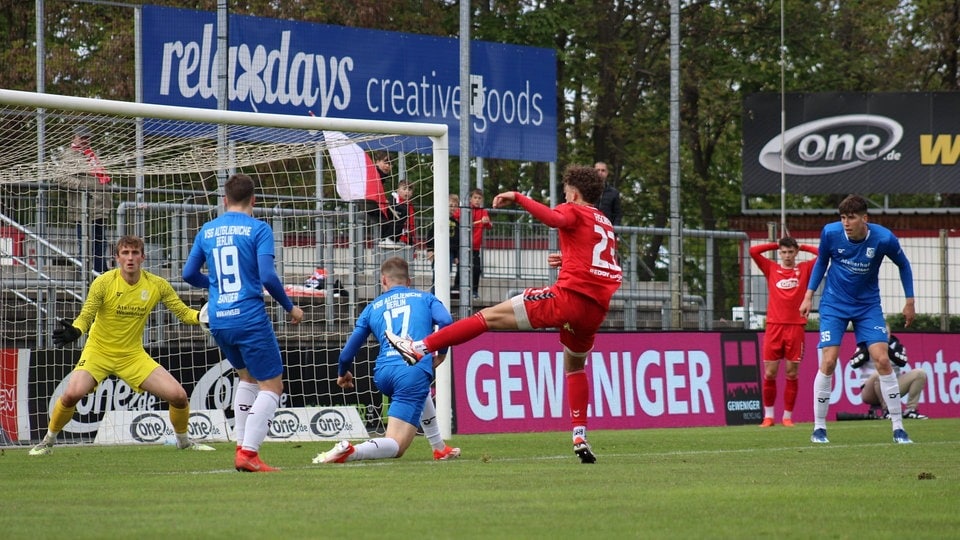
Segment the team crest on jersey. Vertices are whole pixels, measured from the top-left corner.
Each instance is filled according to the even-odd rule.
[[[140,296],[141,296],[141,300],[146,301],[149,297],[149,291],[145,290],[142,290]]]
[[[869,246],[866,250],[866,257],[871,258],[875,257],[875,248]]]

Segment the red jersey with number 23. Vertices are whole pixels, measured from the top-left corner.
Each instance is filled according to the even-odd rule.
[[[616,238],[611,221],[595,207],[571,203],[563,203],[552,209],[517,192],[514,200],[535,218],[550,227],[558,230],[562,262],[556,286],[575,291],[595,300],[605,309],[609,309],[610,299],[622,283],[622,273],[616,257]]]

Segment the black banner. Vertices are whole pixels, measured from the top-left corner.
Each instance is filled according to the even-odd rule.
[[[786,93],[782,108],[780,95],[773,93],[752,94],[745,99],[743,118],[743,195],[774,194],[781,192],[781,170],[785,173],[786,192],[795,194],[902,193],[960,193],[960,92],[936,93]],[[781,108],[785,111],[785,128],[781,137]]]

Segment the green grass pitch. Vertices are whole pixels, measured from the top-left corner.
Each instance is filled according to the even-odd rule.
[[[960,419],[907,420],[904,425],[916,444],[895,445],[887,421],[830,422],[828,446],[809,443],[811,424],[761,429],[757,426],[589,432],[599,462],[582,466],[572,452],[567,432],[453,437],[452,443],[464,449],[460,460],[434,463],[426,441],[420,436],[402,459],[313,466],[310,459],[333,443],[271,443],[261,450],[265,462],[284,469],[276,474],[244,474],[232,470],[233,444],[217,444],[218,452],[186,452],[167,446],[120,447],[58,446],[50,456],[28,457],[27,448],[4,448],[0,454],[0,530],[6,539],[67,538],[528,538],[573,539],[612,538],[946,538],[960,535]]]

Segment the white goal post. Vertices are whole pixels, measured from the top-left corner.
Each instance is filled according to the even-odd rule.
[[[109,253],[119,234],[138,234],[148,243],[146,269],[167,278],[189,305],[198,309],[204,298],[180,279],[182,265],[199,225],[220,211],[223,181],[233,172],[246,172],[258,181],[256,216],[274,227],[278,272],[296,304],[304,306],[313,324],[290,327],[283,322],[282,309],[267,299],[287,367],[284,398],[306,407],[356,405],[372,427],[384,413],[372,381],[372,368],[358,376],[357,396],[336,389],[336,358],[363,304],[378,293],[379,264],[386,256],[399,255],[410,261],[416,287],[430,289],[450,307],[451,271],[449,264],[432,264],[425,255],[428,242],[436,261],[449,261],[449,165],[448,126],[440,124],[341,119],[202,109],[62,96],[0,89],[0,214],[0,287],[5,338],[0,363],[0,385],[16,384],[12,391],[3,386],[4,396],[16,395],[17,412],[0,417],[0,446],[34,440],[45,432],[50,401],[62,388],[80,352],[79,346],[57,350],[48,338],[57,317],[76,317],[91,279],[98,274],[96,235],[105,233]],[[365,217],[377,209],[367,201],[339,198],[330,150],[346,144],[357,145],[366,153],[385,152],[395,167],[383,186],[387,200],[399,181],[414,184],[415,229],[403,232],[410,246],[385,248]],[[228,370],[211,339],[196,328],[184,326],[161,305],[151,315],[143,345],[180,380],[191,380],[207,394],[191,397],[191,408],[229,408],[230,381],[218,379],[216,369]],[[78,406],[74,442],[91,442],[85,436],[106,409],[121,406],[132,410],[152,407],[149,399],[132,397],[128,389],[99,388]],[[90,194],[74,205],[66,196],[77,187],[68,180],[81,174],[96,175],[112,204],[108,217],[99,222]],[[438,368],[436,378],[437,420],[446,439],[452,434],[452,378],[449,360]],[[78,165],[65,157],[72,138],[83,134],[94,141]],[[347,134],[344,138],[323,137],[324,131]],[[167,361],[175,361],[183,371],[172,370]],[[375,346],[373,353],[358,362],[373,362]],[[19,368],[30,373],[5,373]]]

